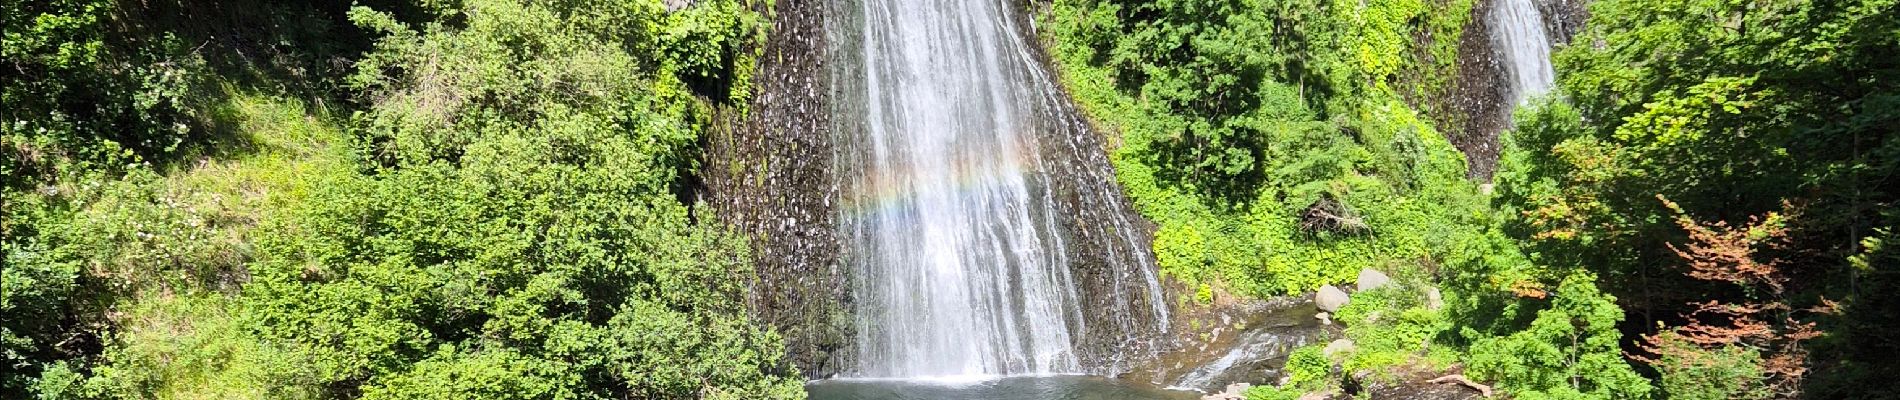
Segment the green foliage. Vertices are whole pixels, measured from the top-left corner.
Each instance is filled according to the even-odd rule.
[[[1376,290],[1356,293],[1349,304],[1337,312],[1336,319],[1348,327],[1346,335],[1354,340],[1355,350],[1341,365],[1348,371],[1380,370],[1401,365],[1425,365],[1446,366],[1455,360],[1455,354],[1449,353],[1449,348],[1431,345],[1453,326],[1442,310],[1434,310],[1427,307],[1425,293],[1410,287],[1387,287]]]
[[[1262,386],[1251,386],[1244,394],[1247,400],[1295,400],[1300,398],[1304,393],[1291,386],[1285,387],[1260,385]]]
[[[11,317],[0,321],[9,363],[7,390],[29,390],[24,382],[39,376],[41,363],[59,359],[76,359],[60,364],[64,372],[85,378],[94,360],[119,361],[111,354],[95,354],[102,346],[131,347],[162,341],[154,335],[114,338],[149,318],[167,318],[170,313],[203,316],[203,307],[176,307],[144,304],[145,297],[166,305],[173,293],[206,290],[234,290],[245,278],[245,263],[250,255],[249,230],[257,219],[267,219],[272,205],[296,200],[298,176],[339,169],[335,151],[320,144],[340,140],[341,132],[296,102],[271,96],[239,94],[216,108],[221,120],[241,128],[261,152],[241,160],[204,160],[195,169],[163,176],[144,164],[129,166],[122,175],[59,163],[70,172],[31,191],[0,191],[9,206],[0,211],[10,232],[3,244],[8,257],[0,306]],[[118,393],[96,383],[95,393]],[[120,371],[155,370],[149,365]],[[108,318],[108,309],[122,317]]]
[[[1323,386],[1331,379],[1333,362],[1324,355],[1321,347],[1315,346],[1309,346],[1300,348],[1289,354],[1287,361],[1283,369],[1288,378],[1287,388],[1298,388],[1315,389]]]
[[[1880,362],[1886,354],[1896,354],[1896,345],[1879,341],[1900,325],[1900,314],[1876,311],[1900,309],[1900,292],[1888,290],[1870,290],[1855,297],[1842,312],[1844,323],[1828,328],[1836,333],[1819,339],[1815,347],[1848,349],[1850,354],[1840,357],[1841,366],[1827,370],[1828,375],[1816,380],[1805,390],[1817,396],[1832,395],[1851,398],[1876,398],[1900,396],[1900,389],[1870,384],[1890,380],[1898,368],[1889,363]],[[1894,245],[1900,238],[1891,228],[1878,230],[1862,241],[1863,252],[1849,257],[1849,262],[1861,276],[1861,284],[1869,288],[1891,288],[1900,285],[1900,274],[1892,273],[1900,268],[1900,248]]]
[[[0,137],[5,257],[0,293],[0,397],[102,398],[798,398],[804,392],[783,363],[779,338],[746,317],[740,286],[749,276],[745,243],[676,195],[698,159],[695,147],[716,106],[743,105],[763,19],[740,1],[703,1],[674,12],[655,2],[419,2],[384,12],[358,7],[347,18],[380,35],[373,50],[361,55],[352,76],[312,67],[285,74],[222,67],[261,64],[224,51],[270,48],[284,59],[350,48],[357,30],[335,30],[269,12],[224,12],[224,5],[183,2],[175,6],[301,33],[271,33],[272,44],[245,44],[249,30],[199,26],[137,14],[150,6],[99,1],[5,2],[7,64],[29,74],[4,86],[9,111]],[[280,91],[325,86],[329,81],[360,94],[361,104],[292,98]],[[328,103],[355,111],[347,132],[332,125]],[[173,37],[209,38],[189,50]]]
[[[275,347],[253,335],[246,325],[246,311],[236,299],[218,293],[202,293],[179,296],[162,295],[143,298],[129,310],[104,357],[106,362],[94,368],[92,377],[85,382],[84,390],[93,392],[95,398],[228,399],[296,399],[317,398],[310,384],[314,374],[298,354]]]
[[[38,364],[85,353],[88,341],[103,341],[105,313],[119,298],[146,291],[185,287],[216,287],[228,284],[239,267],[234,255],[238,246],[228,238],[216,235],[223,223],[186,194],[168,191],[157,182],[162,178],[142,167],[117,180],[95,171],[37,191],[8,193],[7,219],[13,234],[5,243],[7,268],[0,283],[0,307],[8,316],[0,325],[9,371],[7,389],[24,390],[23,381],[39,375]]]
[[[1615,325],[1624,318],[1613,297],[1601,293],[1594,284],[1594,278],[1586,273],[1566,277],[1552,294],[1549,307],[1537,312],[1534,320],[1523,330],[1496,337],[1480,335],[1468,329],[1466,336],[1474,336],[1470,349],[1469,372],[1474,379],[1495,381],[1519,398],[1605,399],[1645,398],[1651,390],[1650,381],[1638,375],[1621,357],[1618,345],[1621,336]]]
[[[455,353],[451,348],[412,365],[406,370],[379,378],[380,385],[365,388],[363,399],[456,399],[479,398],[502,399],[572,399],[581,397],[574,390],[582,378],[558,363],[533,357],[526,357],[507,350],[490,350],[474,354]]]
[[[1768,399],[1772,394],[1764,384],[1764,376],[1758,352],[1739,345],[1724,346],[1714,349],[1707,349],[1691,344],[1675,333],[1663,333],[1658,342],[1661,354],[1653,364],[1657,367],[1659,387],[1670,399],[1693,400],[1748,399]]]
[[[32,385],[26,387],[43,399],[54,400],[83,399],[92,398],[98,396],[98,390],[87,386],[87,380],[85,376],[73,371],[65,360],[46,363],[40,377],[34,381]]]
[[[1691,300],[1747,301],[1749,294],[1722,284],[1694,280],[1682,274],[1682,262],[1668,245],[1686,241],[1671,212],[1655,197],[1666,196],[1693,218],[1741,226],[1751,217],[1792,205],[1801,215],[1790,222],[1787,244],[1758,256],[1782,261],[1774,266],[1788,277],[1790,310],[1805,310],[1832,300],[1848,305],[1842,316],[1822,320],[1821,330],[1844,333],[1820,340],[1813,355],[1840,362],[1816,363],[1806,376],[1841,382],[1810,385],[1821,398],[1872,396],[1872,378],[1863,372],[1899,355],[1900,349],[1873,338],[1898,325],[1852,303],[1882,304],[1892,281],[1870,279],[1852,257],[1900,221],[1889,211],[1896,195],[1892,181],[1900,146],[1893,128],[1900,119],[1900,67],[1891,62],[1900,54],[1900,3],[1885,0],[1830,2],[1784,1],[1609,0],[1592,3],[1590,22],[1574,43],[1555,55],[1562,98],[1520,112],[1499,175],[1503,208],[1524,218],[1508,230],[1523,240],[1537,263],[1596,271],[1605,288],[1629,304],[1642,305],[1644,315],[1669,316],[1688,312]]]
[[[551,145],[559,136],[526,140],[518,136],[471,150],[462,169],[452,171],[437,164],[400,169],[375,178],[350,178],[314,195],[310,206],[263,241],[267,259],[247,290],[255,294],[261,333],[306,351],[324,382],[367,380],[366,393],[430,395],[405,391],[434,385],[471,390],[434,395],[485,394],[469,380],[490,374],[520,374],[522,389],[556,385],[557,392],[516,392],[509,396],[610,396],[616,386],[661,397],[686,396],[704,389],[728,390],[740,396],[782,396],[799,385],[778,371],[778,338],[746,322],[735,277],[743,275],[743,249],[734,237],[686,225],[686,209],[617,169],[585,169],[551,160],[566,154],[587,159],[631,161],[631,140],[610,138],[611,130],[579,129],[571,133],[595,132],[594,140],[571,140],[583,149],[564,149]],[[452,370],[470,369],[468,374],[441,375],[434,367],[454,363],[496,363],[497,359],[470,353],[517,352],[508,359],[530,358],[528,369],[497,371],[478,365],[443,367]]]
[[[1154,250],[1163,273],[1196,285],[1220,285],[1247,296],[1302,292],[1323,284],[1347,282],[1357,270],[1370,266],[1414,277],[1401,287],[1359,293],[1337,316],[1357,350],[1328,361],[1316,345],[1297,351],[1289,360],[1290,385],[1253,391],[1254,398],[1286,398],[1338,384],[1331,368],[1376,372],[1400,366],[1444,368],[1461,361],[1502,389],[1523,396],[1618,398],[1646,395],[1650,384],[1625,363],[1617,346],[1622,311],[1585,278],[1568,279],[1555,306],[1518,295],[1570,276],[1575,267],[1533,265],[1489,202],[1464,176],[1464,161],[1401,95],[1429,94],[1445,88],[1471,3],[1398,1],[1345,2],[1215,1],[1123,2],[1058,0],[1044,20],[1066,83],[1091,116],[1120,140],[1110,151],[1120,181],[1140,212],[1159,224]],[[1447,304],[1441,308],[1426,307],[1425,285],[1444,285]],[[1552,356],[1526,362],[1527,351]],[[1556,192],[1565,187],[1551,182],[1538,187]]]
[[[0,39],[0,54],[11,74],[6,84],[0,86],[0,104],[7,104],[8,112],[0,120],[0,142],[9,154],[0,158],[0,187],[22,190],[62,175],[85,170],[121,171],[139,162],[166,160],[209,138],[210,132],[194,127],[194,114],[203,107],[204,63],[180,38],[171,35],[133,39],[117,33],[119,3],[109,0],[12,1],[0,2],[0,20],[6,21],[7,31]]]
[[[0,359],[7,363],[0,368],[6,375],[0,378],[0,390],[23,391],[32,385],[43,363],[56,359],[60,354],[56,347],[70,323],[67,317],[76,313],[74,307],[80,264],[43,261],[38,254],[46,249],[48,245],[34,241],[7,241],[0,243],[4,247],[6,268],[0,270],[0,313],[8,316],[0,321]],[[19,212],[32,206],[8,197],[5,217],[11,222],[18,223],[31,216]]]
[[[640,57],[650,53],[670,54],[668,35],[689,35],[740,9],[736,4],[708,1],[678,15],[665,13],[654,3],[529,4],[511,1],[471,1],[430,8],[440,19],[458,21],[413,27],[388,14],[357,7],[351,19],[386,33],[350,82],[379,100],[357,117],[373,174],[328,177],[284,217],[267,225],[248,292],[258,334],[304,355],[318,386],[336,395],[359,389],[369,398],[597,398],[630,397],[789,398],[803,394],[780,360],[779,337],[752,324],[745,315],[740,283],[749,272],[744,242],[714,226],[695,224],[670,190],[695,167],[691,149],[709,113],[672,71],[713,61]]]
[[[1596,3],[1590,27],[1578,39],[1581,43],[1620,43],[1616,46],[1571,46],[1557,56],[1567,103],[1524,111],[1515,137],[1521,152],[1503,166],[1512,174],[1501,178],[1507,203],[1530,218],[1516,233],[1532,239],[1533,250],[1552,263],[1592,266],[1619,286],[1644,270],[1674,260],[1662,244],[1681,239],[1655,195],[1664,194],[1694,215],[1733,222],[1779,208],[1781,201],[1801,196],[1814,199],[1810,207],[1844,215],[1866,215],[1865,203],[1892,196],[1877,183],[1893,140],[1886,123],[1900,116],[1884,105],[1894,101],[1896,69],[1890,65],[1894,45],[1893,3],[1880,1],[1833,4],[1774,1],[1731,3],[1661,0],[1622,0]],[[1822,222],[1863,226],[1865,222]]]
[[[243,113],[224,113],[233,80],[213,69],[210,59],[232,58],[245,65],[261,59],[292,59],[306,52],[283,49],[304,44],[285,41],[262,45],[231,35],[211,36],[200,22],[197,30],[175,29],[191,18],[216,18],[228,14],[274,14],[285,5],[271,2],[247,3],[245,7],[206,7],[200,2],[125,2],[105,0],[0,1],[0,19],[7,29],[0,39],[0,56],[9,73],[0,85],[0,179],[0,246],[7,265],[0,277],[0,307],[8,317],[0,320],[0,397],[25,397],[43,371],[51,375],[39,387],[85,381],[118,322],[106,313],[143,294],[203,287],[225,289],[241,280],[245,250],[241,227],[257,216],[232,211],[250,198],[237,190],[209,193],[203,189],[214,179],[181,181],[175,172],[201,166],[222,170],[232,165],[202,157],[242,150],[248,143],[221,124]],[[288,23],[320,18],[307,13],[262,24],[290,32]],[[228,46],[246,46],[246,52],[287,57],[211,54]],[[252,183],[247,177],[225,181],[231,186]]]
[[[1302,291],[1347,279],[1362,266],[1412,262],[1442,254],[1432,238],[1444,220],[1467,221],[1484,205],[1472,186],[1462,180],[1463,160],[1417,113],[1401,102],[1388,82],[1399,81],[1409,88],[1420,83],[1396,79],[1400,71],[1423,71],[1419,75],[1443,76],[1444,66],[1405,63],[1409,55],[1426,47],[1448,51],[1464,21],[1469,2],[1451,2],[1452,11],[1428,12],[1425,2],[1376,2],[1369,7],[1330,7],[1323,2],[1221,1],[1121,2],[1058,1],[1044,18],[1067,83],[1095,121],[1117,131],[1120,143],[1110,152],[1120,181],[1140,211],[1160,226],[1154,250],[1164,273],[1195,284],[1217,283],[1251,296]],[[1335,199],[1357,214],[1344,216],[1371,228],[1365,231],[1341,232],[1302,230],[1301,211],[1323,199]],[[1368,24],[1367,20],[1394,21],[1389,24]]]
[[[1120,152],[1156,167],[1154,177],[1185,191],[1228,203],[1250,202],[1257,187],[1274,181],[1276,164],[1292,164],[1280,158],[1286,135],[1317,131],[1336,136],[1308,110],[1313,105],[1327,105],[1319,115],[1348,113],[1362,95],[1390,92],[1388,81],[1395,79],[1402,69],[1441,79],[1447,74],[1470,1],[1449,1],[1444,11],[1430,13],[1426,1],[1376,1],[1362,4],[1319,0],[1195,0],[1166,2],[1096,0],[1058,1],[1047,19],[1053,23],[1057,49],[1067,68],[1088,70],[1069,74],[1085,91],[1119,92],[1139,101],[1107,99],[1107,93],[1081,95],[1085,102],[1108,103],[1090,106],[1095,115],[1120,126],[1123,120],[1140,125],[1124,127],[1123,138],[1134,150]],[[1437,62],[1416,65],[1405,62],[1415,51],[1433,54]],[[1105,115],[1128,113],[1141,118],[1102,118]],[[1405,82],[1412,86],[1442,83]]]
[[[1505,390],[1524,396],[1644,396],[1650,385],[1622,360],[1615,325],[1623,315],[1611,298],[1599,295],[1586,277],[1567,280],[1555,307],[1515,296],[1514,290],[1531,290],[1570,275],[1574,267],[1532,265],[1484,196],[1464,176],[1463,160],[1402,96],[1428,95],[1447,88],[1470,2],[1194,1],[1134,2],[1074,0],[1056,2],[1044,20],[1066,83],[1091,116],[1120,140],[1110,151],[1120,182],[1140,211],[1158,224],[1155,250],[1162,272],[1195,285],[1218,284],[1247,296],[1302,292],[1324,284],[1345,282],[1365,266],[1438,279],[1449,294],[1444,308],[1427,308],[1422,278],[1401,287],[1360,293],[1337,315],[1358,350],[1327,361],[1316,345],[1296,352],[1289,361],[1292,385],[1256,390],[1254,397],[1280,398],[1336,384],[1330,372],[1335,363],[1347,371],[1377,371],[1403,365],[1443,368],[1461,360]],[[1553,357],[1525,362],[1526,351]],[[1564,187],[1552,182],[1539,187],[1555,191]]]

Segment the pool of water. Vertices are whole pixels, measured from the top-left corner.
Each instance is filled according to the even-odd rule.
[[[1089,376],[1018,376],[1014,377],[923,379],[835,379],[810,382],[806,386],[811,400],[1188,400],[1198,399],[1199,395],[1193,392],[1169,390],[1105,378]]]

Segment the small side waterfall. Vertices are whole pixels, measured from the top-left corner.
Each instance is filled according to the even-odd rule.
[[[1534,0],[1497,0],[1490,14],[1493,38],[1505,59],[1505,69],[1511,78],[1510,94],[1513,104],[1520,104],[1528,99],[1546,93],[1554,85],[1554,72],[1550,59],[1551,44],[1546,33],[1544,20]]]
[[[839,0],[833,3],[845,21],[829,25],[827,36],[840,58],[833,63],[835,131],[839,134],[835,157],[844,203],[840,209],[840,233],[854,276],[857,366],[846,374],[864,377],[912,377],[1103,372],[1104,364],[1115,363],[1135,332],[1165,329],[1167,310],[1146,244],[1121,210],[1126,209],[1099,148],[1076,145],[1087,132],[1036,58],[1011,2],[1004,0]]]

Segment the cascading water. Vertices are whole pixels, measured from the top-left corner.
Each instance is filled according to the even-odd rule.
[[[1511,77],[1511,98],[1514,105],[1547,92],[1554,84],[1554,71],[1550,62],[1550,45],[1542,16],[1534,0],[1498,0],[1490,15],[1495,39],[1505,59],[1506,71]]]
[[[1165,329],[1167,314],[1151,259],[1130,222],[1097,147],[1077,146],[1079,135],[1088,134],[1037,61],[1007,0],[840,0],[834,3],[848,21],[828,25],[828,38],[841,58],[834,62],[834,118],[839,136],[835,159],[845,201],[839,220],[847,261],[853,267],[856,316],[856,368],[846,374],[865,377],[913,377],[1103,372],[1102,366],[1123,358],[1115,348],[1128,346],[1134,331]],[[1087,282],[1103,282],[1102,293],[1077,288]]]

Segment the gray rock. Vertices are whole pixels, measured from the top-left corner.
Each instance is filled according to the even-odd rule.
[[[1355,344],[1352,340],[1343,338],[1335,340],[1323,348],[1323,354],[1330,359],[1337,355],[1353,352],[1356,348]]]
[[[1364,268],[1358,273],[1357,284],[1357,290],[1363,291],[1370,290],[1385,286],[1391,283],[1391,278],[1382,272],[1369,268]]]
[[[1321,310],[1328,312],[1335,312],[1348,303],[1349,299],[1348,295],[1340,289],[1331,285],[1324,285],[1314,294],[1314,300],[1317,307]]]
[[[1443,307],[1443,300],[1441,290],[1436,287],[1429,287],[1426,292],[1427,300],[1426,305],[1429,310],[1437,310]]]
[[[1252,384],[1241,382],[1243,383],[1235,383],[1227,386],[1225,390],[1219,393],[1206,395],[1201,397],[1202,400],[1244,400],[1246,390],[1250,388]]]
[[[1315,318],[1319,320],[1322,325],[1330,325],[1332,322],[1329,313],[1325,312],[1320,312],[1315,315]]]

